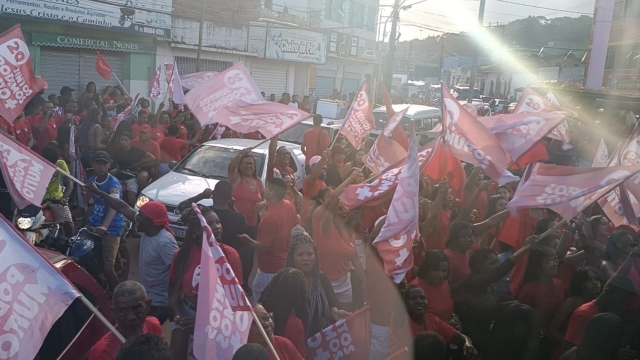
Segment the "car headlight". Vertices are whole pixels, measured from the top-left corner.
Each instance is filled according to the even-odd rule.
[[[17,227],[21,230],[26,230],[30,228],[32,226],[33,222],[33,218],[21,217],[16,221]]]
[[[144,205],[150,201],[151,200],[147,197],[148,196],[142,195],[137,199],[136,205],[135,205],[138,209],[142,207]]]

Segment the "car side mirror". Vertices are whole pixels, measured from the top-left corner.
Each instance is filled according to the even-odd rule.
[[[175,161],[173,161],[169,163],[168,164],[169,169],[173,170],[177,165],[178,163]]]

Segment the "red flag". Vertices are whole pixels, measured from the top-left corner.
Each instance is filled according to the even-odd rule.
[[[13,360],[31,360],[35,358],[45,338],[53,325],[75,299],[81,295],[66,279],[63,275],[46,260],[5,218],[0,215],[0,280],[3,290],[2,309],[0,317],[0,321],[3,325],[2,338],[2,358]]]
[[[508,205],[511,210],[530,208],[550,208],[565,219],[570,220],[591,204],[619,185],[624,181],[640,171],[640,166],[634,167],[619,166],[606,168],[579,168],[537,163],[532,168],[531,176],[517,190],[513,198]]]
[[[201,72],[185,75],[181,75],[180,77],[183,87],[190,90],[194,88],[198,85],[214,77],[214,76],[219,73],[210,71]]]
[[[387,215],[385,223],[373,243],[383,261],[385,271],[396,283],[400,283],[407,272],[413,268],[414,262],[412,248],[415,239],[420,236],[418,230],[419,197],[418,193],[420,177],[417,142],[413,125],[411,131],[411,141],[405,163],[398,177],[397,185]]]
[[[375,130],[375,123],[372,111],[372,106],[367,94],[367,89],[366,82],[364,82],[361,87],[346,116],[340,132],[357,150],[361,147],[362,143],[368,136],[371,130]]]
[[[108,81],[110,81],[111,74],[113,73],[113,70],[99,52],[97,52],[96,64],[95,68],[99,75],[103,78]]]
[[[439,137],[433,150],[433,154],[422,173],[430,178],[434,184],[439,182],[443,179],[446,178],[450,186],[454,191],[454,195],[458,198],[462,198],[464,185],[466,179],[466,175],[460,160],[452,156],[450,152],[446,151],[442,143],[443,139]]]
[[[237,100],[242,100],[247,103],[251,104],[265,102],[261,94],[243,63],[239,63],[215,76],[190,91],[185,97],[186,103],[201,124],[202,126],[219,122],[232,129],[241,132],[253,132],[258,128],[253,128],[249,131],[240,131],[229,125],[229,121],[220,116],[215,116],[225,105],[233,103]]]
[[[445,147],[451,152],[453,156],[465,162],[481,167],[489,176],[500,184],[519,180],[507,170],[513,161],[503,148],[498,138],[477,119],[463,109],[457,100],[453,98],[444,84],[442,84],[443,127],[442,132]]]
[[[2,132],[0,132],[0,154],[2,158],[0,162],[0,168],[11,196],[19,209],[22,209],[30,204],[40,206],[49,184],[56,171],[56,167],[36,153]]]
[[[198,302],[193,337],[193,351],[196,358],[201,359],[231,359],[239,347],[246,344],[252,320],[252,308],[233,271],[206,221],[195,204],[192,205],[197,214],[203,230],[200,273],[207,275],[199,277]]]
[[[406,150],[391,137],[393,133],[408,110],[408,106],[407,108],[396,114],[387,122],[383,131],[377,139],[369,153],[365,156],[363,160],[367,167],[377,174],[387,170],[390,166],[395,165],[403,160],[407,154]]]
[[[408,150],[409,144],[409,140],[402,126],[394,126],[392,136],[394,141],[396,142],[406,150]],[[385,105],[387,114],[387,119],[391,120],[396,114],[395,110],[393,109],[392,102],[385,85],[383,81],[381,84],[383,95]],[[399,121],[403,118],[398,118]]]
[[[370,306],[367,306],[338,321],[307,340],[307,360],[323,360],[330,359],[353,360],[369,359],[371,336]]]
[[[150,91],[149,89],[150,94],[150,98],[154,101],[158,100],[161,96],[161,94],[162,90],[160,76],[161,78],[161,70],[162,66],[161,65],[157,67],[157,69],[156,74],[151,84]]]
[[[370,183],[364,184],[357,184],[348,186],[339,198],[347,209],[353,209],[359,206],[367,205],[368,206],[374,206],[382,203],[390,199],[397,184],[398,180],[398,176],[404,165],[400,164],[382,173],[377,179]],[[422,147],[418,153],[418,157],[421,171],[427,163],[431,156],[432,150],[435,145],[435,141],[432,141]]]
[[[311,115],[301,110],[279,103],[264,101],[257,103],[248,103],[242,100],[238,100],[227,104],[218,111],[215,117],[219,123],[236,131],[242,133],[249,133],[257,130],[267,138],[271,138],[281,133],[304,120],[310,118]],[[195,113],[194,109],[190,109]]]
[[[27,103],[39,92],[48,86],[45,81],[34,75],[33,64],[28,47],[24,40],[20,25],[16,25],[11,28],[0,35],[0,116],[12,124],[24,109]]]

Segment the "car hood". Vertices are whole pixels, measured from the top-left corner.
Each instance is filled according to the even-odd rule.
[[[170,206],[177,206],[181,202],[197,195],[207,188],[213,189],[220,179],[210,179],[178,173],[172,171],[167,174],[146,187],[141,193],[152,200],[157,201]]]

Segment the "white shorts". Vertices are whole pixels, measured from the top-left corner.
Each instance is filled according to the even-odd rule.
[[[137,177],[134,177],[134,178],[127,180],[122,183],[124,183],[126,187],[126,191],[131,192],[133,192],[137,194],[138,190],[138,186]]]
[[[382,326],[371,324],[370,360],[382,360],[386,359],[390,356],[391,348],[390,328]]]
[[[349,272],[348,274],[334,281],[331,281],[331,284],[334,290],[336,298],[338,302],[347,304],[352,302],[353,300],[352,292],[351,275]]]

